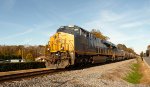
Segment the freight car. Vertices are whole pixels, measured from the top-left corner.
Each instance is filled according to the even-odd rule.
[[[46,66],[50,68],[64,68],[70,66],[76,66],[89,64],[96,63],[100,63],[110,61],[115,61],[120,60],[133,58],[135,56],[131,53],[129,53],[122,50],[119,50],[116,45],[110,42],[105,40],[101,40],[100,38],[96,38],[93,34],[82,28],[74,25],[75,26],[64,26],[60,27],[54,35],[50,37],[50,41],[49,41],[47,46],[46,47]]]

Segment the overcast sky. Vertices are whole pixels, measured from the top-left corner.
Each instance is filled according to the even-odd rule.
[[[22,45],[26,44],[33,45],[45,45],[49,39],[50,36],[54,34],[59,27],[65,25],[77,25],[90,31],[90,30],[94,28],[96,29],[100,29],[101,32],[109,37],[110,37],[110,41],[116,44],[120,43],[124,44],[129,47],[133,48],[139,54],[142,50],[146,50],[147,45],[150,44],[150,0],[0,0],[0,45]]]

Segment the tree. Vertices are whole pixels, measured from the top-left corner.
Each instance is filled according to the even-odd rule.
[[[99,30],[93,29],[92,29],[91,33],[96,37],[101,39],[104,40],[108,40],[110,38],[102,34]]]
[[[35,61],[35,59],[34,59],[32,54],[30,53],[29,52],[26,56],[25,60],[28,62],[29,61]]]
[[[118,49],[123,50],[130,53],[136,54],[134,50],[131,48],[125,47],[127,46],[123,44],[119,44],[117,45]]]
[[[127,51],[127,49],[126,45],[122,44],[119,44],[117,45],[118,49],[122,50]]]
[[[39,56],[41,56],[45,54],[45,46],[41,45],[37,46],[31,46],[17,45],[13,45],[9,46],[5,45],[0,45],[0,59],[8,60],[15,59],[22,59],[22,58],[26,60],[27,55],[30,53],[31,54],[33,58],[35,58]]]
[[[19,49],[16,54],[17,56],[21,56],[22,54],[21,50]]]
[[[150,50],[150,45],[148,45],[147,48],[147,50]]]
[[[127,51],[130,53],[134,53],[134,50],[131,48],[127,48]]]

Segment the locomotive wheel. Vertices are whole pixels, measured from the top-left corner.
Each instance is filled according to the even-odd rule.
[[[92,64],[94,63],[93,58],[94,57],[90,57],[89,59],[89,63]]]
[[[116,61],[117,59],[115,55],[113,53],[111,61]]]
[[[66,59],[68,57],[67,53],[61,53],[61,59]]]
[[[81,58],[80,61],[79,65],[80,63],[80,66],[83,66],[83,58]]]
[[[105,61],[107,63],[108,61],[108,63],[112,61],[112,56],[108,56]]]
[[[82,66],[85,66],[86,64],[86,59],[85,58],[81,59],[84,60],[82,62]]]

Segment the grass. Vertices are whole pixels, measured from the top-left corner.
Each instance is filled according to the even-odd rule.
[[[135,63],[131,65],[131,67],[132,71],[123,79],[126,80],[128,82],[135,84],[141,83],[140,82],[141,77],[142,79],[142,75],[139,70],[140,66],[140,64],[139,63]]]

